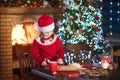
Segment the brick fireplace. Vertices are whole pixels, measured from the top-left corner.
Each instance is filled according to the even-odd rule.
[[[0,80],[13,80],[13,59],[12,44],[11,36],[13,27],[14,26],[17,24],[27,22],[35,22],[40,15],[44,13],[47,13],[53,16],[56,21],[58,17],[57,18],[58,14],[62,13],[61,12],[60,9],[56,8],[47,8],[49,9],[45,8],[21,8],[15,7],[9,8],[11,7],[7,8],[1,7],[0,10]]]

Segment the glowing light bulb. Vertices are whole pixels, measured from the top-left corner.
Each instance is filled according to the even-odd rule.
[[[110,14],[111,13],[114,11],[110,10]]]
[[[114,2],[110,2],[110,5],[114,4],[112,3]]]
[[[112,21],[112,18],[109,19]]]

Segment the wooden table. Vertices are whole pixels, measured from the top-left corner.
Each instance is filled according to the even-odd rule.
[[[100,71],[106,74],[105,75],[99,76],[90,76],[86,74],[87,75],[80,75],[80,71],[79,70],[75,71],[71,71],[73,70],[69,71],[68,70],[66,71],[57,71],[57,74],[52,74],[50,73],[48,68],[42,69],[38,69],[34,68],[33,70],[32,68],[32,73],[35,74],[39,75],[39,76],[47,78],[49,80],[120,80],[120,69],[108,70],[106,70]],[[86,71],[92,70],[90,69]]]

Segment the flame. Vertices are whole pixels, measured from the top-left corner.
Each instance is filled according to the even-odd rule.
[[[35,30],[33,26],[33,23],[24,23],[22,24],[18,24],[13,28],[12,33],[12,45],[15,45],[16,43],[19,44],[31,44],[36,36],[38,36],[40,32]]]

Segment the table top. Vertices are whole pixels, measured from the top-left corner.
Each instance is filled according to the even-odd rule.
[[[120,69],[107,70],[100,68],[91,68],[91,67],[76,69],[75,71],[75,68],[69,66],[59,66],[59,68],[61,67],[61,69],[58,70],[56,74],[52,74],[49,72],[49,68],[47,67],[43,69],[44,68],[38,68],[40,69],[36,68],[32,69],[32,72],[38,75],[44,77],[49,79],[47,80],[120,80]]]

